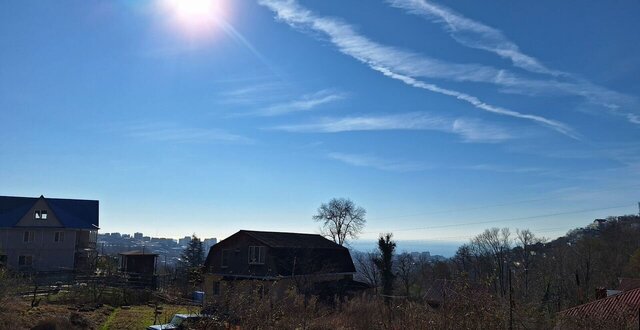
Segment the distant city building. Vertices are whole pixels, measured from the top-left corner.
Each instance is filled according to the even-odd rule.
[[[184,248],[178,245],[175,239],[169,238],[142,236],[142,239],[136,239],[128,235],[124,236],[111,233],[107,233],[98,235],[98,242],[99,250],[102,255],[115,256],[125,252],[129,252],[133,250],[138,250],[147,253],[155,253],[159,255],[159,262],[162,261],[163,265],[171,265],[176,263],[184,249]]]
[[[134,233],[134,239],[141,240],[142,240],[143,236],[143,233],[139,232],[135,232],[137,233]]]
[[[217,243],[217,238],[208,238],[203,240],[203,249],[205,252],[205,254],[207,254],[211,247]]]

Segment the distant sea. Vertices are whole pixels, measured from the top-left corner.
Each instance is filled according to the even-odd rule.
[[[396,250],[398,253],[407,252],[430,252],[431,255],[440,255],[448,258],[454,256],[459,246],[465,243],[461,242],[430,241],[420,240],[398,240]],[[358,239],[360,240],[349,241],[348,247],[360,251],[369,251],[377,249],[377,240]]]

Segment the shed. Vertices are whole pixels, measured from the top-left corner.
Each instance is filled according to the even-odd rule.
[[[149,275],[154,275],[156,271],[156,261],[159,254],[153,253],[147,253],[143,251],[130,251],[126,252],[120,253],[120,271],[127,273],[133,273]]]

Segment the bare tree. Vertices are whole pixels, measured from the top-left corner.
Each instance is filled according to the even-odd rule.
[[[510,232],[509,228],[492,228],[486,230],[471,240],[473,244],[479,253],[490,258],[494,267],[495,271],[494,275],[497,275],[499,291],[502,296],[505,296],[507,288],[506,278],[508,263],[508,258],[511,246]]]
[[[380,275],[375,265],[375,258],[378,256],[373,252],[362,252],[354,251],[353,255],[356,263],[357,275],[366,283],[372,286],[375,292],[378,293],[378,287],[380,284]]]
[[[405,291],[405,295],[408,297],[410,295],[411,277],[415,266],[415,262],[413,257],[408,253],[404,252],[398,256],[397,261],[397,276],[401,281]]]
[[[521,248],[519,258],[522,265],[524,269],[524,280],[525,284],[524,292],[524,296],[527,297],[529,292],[529,273],[533,265],[534,260],[535,252],[531,250],[532,246],[538,243],[544,242],[544,239],[539,238],[535,236],[535,234],[528,229],[521,230],[517,229],[516,231],[517,235],[516,239],[517,245]]]
[[[327,237],[331,238],[336,243],[343,246],[347,238],[357,238],[358,234],[362,231],[366,222],[365,218],[366,212],[364,208],[357,206],[350,199],[340,198],[333,198],[327,203],[323,203],[318,209],[318,213],[312,217],[316,222],[322,222],[322,234]]]

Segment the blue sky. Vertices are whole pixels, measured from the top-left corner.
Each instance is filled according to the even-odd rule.
[[[178,237],[193,233],[223,238],[240,229],[316,232],[319,226],[311,218],[319,204],[333,197],[349,197],[369,211],[363,239],[374,239],[379,232],[393,231],[397,239],[436,242],[464,241],[488,227],[528,228],[552,238],[601,216],[636,213],[640,180],[640,44],[638,40],[640,3],[587,1],[579,5],[558,1],[505,2],[396,0],[361,3],[340,1],[214,1],[203,5],[205,13],[179,9],[169,0],[151,1],[16,1],[0,3],[0,195],[100,199],[102,230]]]

